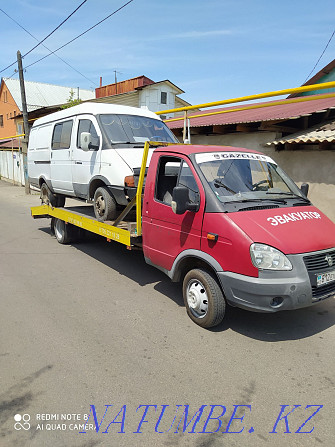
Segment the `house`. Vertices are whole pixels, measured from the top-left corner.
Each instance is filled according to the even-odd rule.
[[[8,138],[23,133],[23,118],[16,119],[17,116],[22,114],[22,105],[21,98],[20,83],[18,79],[6,78],[2,78],[0,89],[0,139]],[[25,81],[25,89],[28,114],[38,109],[62,104],[66,103],[70,96],[74,91],[74,97],[78,97],[83,100],[88,100],[96,97],[92,91],[43,83],[29,81]]]
[[[125,105],[136,107],[146,107],[153,112],[157,112],[160,110],[164,110],[182,107],[189,106],[190,104],[178,96],[185,92],[168,80],[155,82],[144,75],[130,79],[103,86],[100,78],[100,87],[96,89],[96,102],[104,102],[116,104]],[[163,118],[174,117],[173,113],[162,117]]]

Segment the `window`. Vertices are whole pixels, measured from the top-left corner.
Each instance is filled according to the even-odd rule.
[[[4,102],[7,103],[8,101],[8,96],[6,95],[8,95],[7,91],[4,91]]]
[[[23,133],[23,125],[22,123],[18,123],[17,126],[17,131],[18,135],[24,134]]]
[[[166,124],[158,119],[154,119],[142,116],[130,115],[118,115],[107,114],[98,116],[102,130],[104,131],[108,140],[112,143],[143,143],[147,141],[178,142],[174,135],[166,125]]]
[[[184,161],[182,165],[178,182],[178,186],[185,186],[188,188],[189,192],[189,196],[190,202],[194,203],[198,203],[200,202],[200,198],[199,191],[196,181],[192,172],[190,168],[186,162]]]
[[[71,119],[70,121],[66,121],[55,125],[52,140],[52,149],[67,149],[70,147],[71,141],[71,135],[73,122]]]
[[[99,148],[99,138],[94,125],[91,120],[87,119],[84,119],[79,121],[78,131],[77,138],[77,147],[81,149],[80,140],[80,136],[82,132],[87,132],[91,133],[92,138],[91,142],[92,148]]]
[[[3,115],[0,115],[0,127],[4,127],[3,119]]]
[[[167,205],[171,206],[173,189],[176,186],[186,186],[189,190],[189,197],[191,202],[195,203],[199,203],[200,199],[198,186],[191,170],[187,163],[181,159],[176,157],[161,157],[159,167],[156,188],[155,198],[159,201]]]
[[[167,104],[167,92],[161,92],[161,104]]]

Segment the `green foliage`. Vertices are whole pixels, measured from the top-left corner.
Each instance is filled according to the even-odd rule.
[[[67,103],[63,104],[61,107],[62,109],[66,109],[72,107],[81,103],[83,101],[80,99],[74,99],[74,96],[75,92],[71,88],[69,99],[68,97]]]

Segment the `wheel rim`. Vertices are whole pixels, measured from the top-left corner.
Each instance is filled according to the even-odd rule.
[[[105,203],[104,199],[102,195],[100,195],[96,198],[95,205],[95,206],[99,216],[103,216],[105,212]]]
[[[63,223],[58,218],[54,226],[55,235],[57,240],[61,240],[63,235]]]
[[[201,282],[193,279],[189,281],[187,285],[186,294],[187,302],[189,309],[194,316],[198,318],[203,318],[207,314],[208,308],[208,297],[205,288]]]

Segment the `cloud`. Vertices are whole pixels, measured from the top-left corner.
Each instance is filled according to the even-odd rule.
[[[180,33],[173,34],[163,37],[169,39],[197,38],[203,38],[216,36],[223,35],[229,35],[233,34],[231,30],[211,30],[207,31],[191,31]]]

